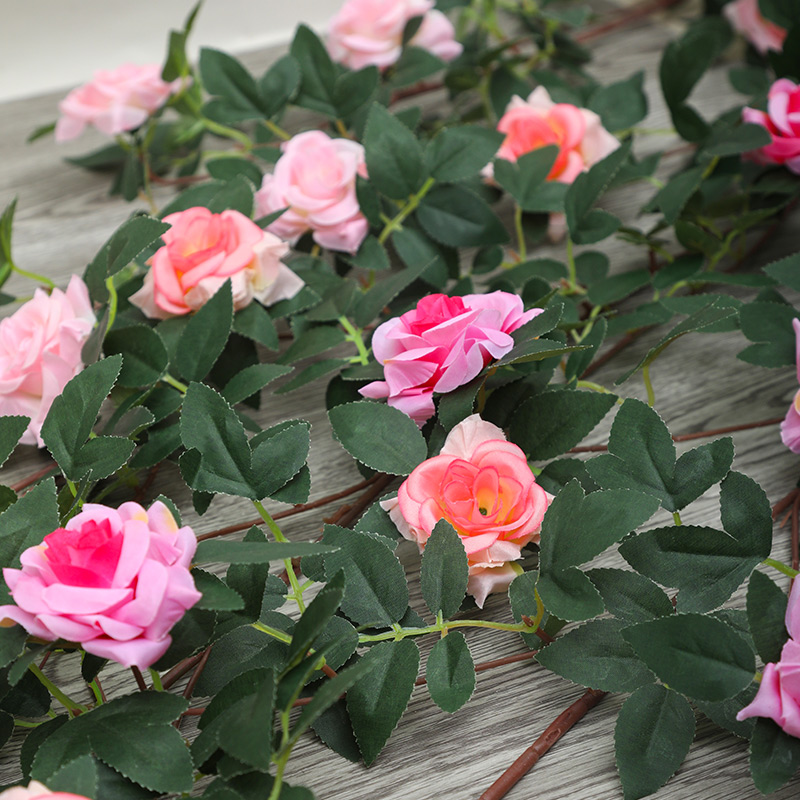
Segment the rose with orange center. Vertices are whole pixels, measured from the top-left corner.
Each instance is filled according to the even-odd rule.
[[[440,454],[419,464],[400,487],[398,496],[381,504],[404,537],[417,543],[422,551],[438,520],[445,519],[453,526],[463,543],[468,557],[469,575],[468,591],[481,608],[489,593],[504,591],[519,572],[511,563],[521,557],[521,547],[533,541],[538,541],[542,520],[550,499],[548,494],[536,482],[523,451],[516,445],[507,441],[501,429],[474,414],[455,426],[448,436]]]

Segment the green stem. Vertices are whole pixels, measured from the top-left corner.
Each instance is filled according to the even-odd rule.
[[[576,383],[576,388],[585,388],[595,392],[602,393],[612,393],[607,388],[597,383],[591,381],[583,380],[578,380]]]
[[[363,330],[354,326],[346,316],[341,316],[337,320],[347,333],[346,340],[354,344],[358,352],[358,356],[351,359],[351,363],[358,363],[364,365],[368,364],[368,360],[369,354],[363,340]]]
[[[156,691],[163,692],[164,688],[161,679],[161,677],[157,670],[149,667],[149,673],[153,682],[153,687]]]
[[[17,726],[25,728],[36,728],[45,723],[42,722],[28,722],[17,719],[15,719],[13,723]]]
[[[412,195],[399,212],[393,219],[387,221],[385,227],[378,237],[378,241],[382,244],[386,241],[393,231],[402,229],[402,224],[407,217],[416,209],[423,198],[428,193],[435,183],[435,179],[430,176],[416,194]]]
[[[90,688],[93,693],[97,705],[102,705],[104,702],[102,695],[95,679],[88,684]]]
[[[254,628],[284,643],[289,644],[292,637],[284,632],[257,621],[251,624]]]
[[[406,628],[398,627],[385,633],[377,634],[359,634],[359,644],[390,640],[400,640],[410,636],[419,636],[431,634],[440,634],[444,631],[459,628],[486,628],[519,633],[531,633],[536,630],[536,626],[520,623],[503,623],[481,620],[452,620],[426,627],[412,628]]]
[[[573,249],[573,243],[571,237],[567,235],[566,244],[566,251],[567,265],[569,273],[568,279],[570,288],[572,292],[576,292],[578,288],[576,266]]]
[[[268,800],[276,800],[280,797],[283,780],[283,775],[291,752],[291,748],[288,748],[282,756],[276,760],[277,769],[272,788]]]
[[[523,261],[527,259],[527,251],[524,231],[522,221],[522,215],[523,213],[521,208],[518,204],[515,208],[515,226],[518,243],[518,248],[520,260]]]
[[[37,678],[53,697],[59,701],[73,716],[75,712],[81,713],[87,711],[87,707],[80,704],[73,700],[60,689],[48,678],[44,674],[35,664],[31,664],[27,667]]]
[[[681,526],[683,524],[682,521],[681,517],[678,511],[677,511],[673,513],[674,524],[677,526]]]
[[[19,267],[12,261],[10,264],[11,269],[18,274],[34,281],[45,285],[51,289],[56,288],[56,284],[50,279],[46,277]]]
[[[109,315],[107,327],[107,330],[111,330],[116,317],[118,305],[118,297],[113,276],[106,278],[105,284],[109,295]]]
[[[762,562],[764,565],[769,566],[790,577],[793,578],[800,574],[800,573],[784,563],[772,558],[767,558]]]
[[[647,392],[648,404],[650,407],[654,407],[655,403],[655,397],[650,375],[650,363],[643,368],[642,372],[644,384]]]
[[[205,117],[200,117],[200,120],[208,130],[222,137],[232,139],[236,141],[243,147],[246,152],[250,152],[253,147],[253,142],[245,133],[229,126],[223,125]]]
[[[187,386],[173,377],[169,373],[165,373],[161,378],[161,380],[176,389],[182,394],[185,395],[188,390]]]
[[[274,135],[282,140],[287,141],[291,139],[291,135],[289,133],[272,121],[268,119],[261,120],[265,127]]]

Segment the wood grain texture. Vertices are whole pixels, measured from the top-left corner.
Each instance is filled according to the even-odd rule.
[[[482,672],[473,700],[457,714],[447,715],[432,703],[424,686],[415,690],[408,710],[376,764],[370,769],[341,760],[311,735],[304,736],[289,763],[288,781],[309,786],[320,800],[425,800],[432,798],[473,800],[584,690],[528,661]],[[46,274],[63,286],[72,272],[81,272],[103,242],[136,207],[107,196],[107,177],[85,172],[61,161],[104,143],[100,136],[87,135],[59,148],[49,139],[25,146],[27,133],[55,116],[57,96],[5,103],[0,109],[0,204],[19,194],[14,249],[19,265]],[[673,344],[652,368],[657,407],[674,434],[782,416],[797,387],[792,369],[764,370],[735,359],[746,342],[739,333],[712,336],[690,335]],[[611,695],[571,730],[509,794],[508,799],[585,800],[622,797],[614,763],[613,725],[625,696]],[[667,800],[748,800],[760,797],[748,776],[746,743],[720,730],[699,713],[696,740],[686,762],[658,797]],[[607,83],[644,68],[651,110],[642,127],[663,128],[671,125],[658,90],[657,61],[664,44],[676,35],[694,7],[689,4],[593,42],[593,73]],[[267,394],[257,420],[264,425],[298,417],[312,422],[312,500],[360,481],[358,471],[330,434],[320,385],[286,395]],[[735,467],[759,481],[774,503],[796,484],[798,459],[781,445],[777,426],[733,434],[736,450]],[[166,465],[158,474],[147,500],[162,492],[174,499],[198,534],[254,516],[250,504],[238,498],[218,497],[203,518],[193,512],[190,496],[173,465]],[[692,100],[709,117],[740,101],[728,84],[724,64],[711,71],[698,88]],[[516,635],[469,630],[467,638],[476,663],[525,651]],[[652,330],[594,374],[592,379],[609,386],[664,334]],[[645,184],[613,191],[604,205],[628,221],[656,190]],[[796,248],[792,234],[799,217],[795,213],[757,254],[750,270]],[[10,484],[48,463],[45,455],[23,447],[4,467],[0,481]],[[291,539],[312,539],[335,506],[287,519],[283,529]],[[643,266],[641,250],[614,239],[601,245],[617,273]],[[682,517],[689,524],[718,524],[717,489],[688,507]],[[404,541],[397,550],[409,573],[412,607],[425,611],[419,589],[419,557],[414,546]],[[72,679],[78,672],[76,656],[59,656],[48,668],[78,697],[88,699],[86,687]],[[0,784],[15,780],[19,737],[0,755]],[[108,695],[134,689],[130,672],[106,670],[103,682]],[[511,620],[507,599],[492,595],[478,618]],[[680,144],[666,136],[651,136],[637,142],[638,155]],[[621,396],[645,398],[640,374],[618,387]],[[664,157],[658,175],[666,177],[683,164],[685,150]],[[248,55],[245,62],[255,70],[263,69],[275,56],[275,51]],[[775,533],[774,555],[788,558],[788,528]],[[606,442],[614,411],[585,442]],[[798,796],[800,782],[796,779],[773,797],[784,800]],[[597,566],[620,566],[617,555],[596,558]],[[563,246],[552,246],[537,252],[563,258]],[[8,290],[28,293],[29,286],[13,278]],[[196,718],[185,720],[182,731],[190,737]],[[432,641],[421,641],[423,665]],[[650,525],[662,524],[670,519],[663,511]],[[158,198],[162,203],[170,193],[160,188]],[[742,607],[741,590],[731,602]],[[679,444],[679,452],[697,444]],[[425,101],[441,102],[440,94]]]

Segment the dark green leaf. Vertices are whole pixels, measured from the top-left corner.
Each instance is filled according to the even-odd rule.
[[[312,542],[243,542],[212,540],[207,540],[199,543],[194,560],[197,563],[222,562],[234,564],[246,564],[263,563],[318,554],[329,554],[338,549],[329,545]]]
[[[339,75],[334,86],[334,104],[338,117],[346,119],[352,116],[371,100],[380,81],[380,73],[377,67],[370,65],[356,71],[348,71]]]
[[[593,92],[587,106],[600,116],[603,123],[603,127],[610,131],[618,131],[632,127],[646,117],[648,112],[648,104],[647,97],[643,89],[644,71],[639,71],[626,80],[615,83],[605,87],[600,87]]]
[[[24,432],[27,428],[30,421],[29,417],[19,416],[2,416],[0,419],[0,466],[4,463],[12,453]]]
[[[63,792],[73,794],[80,793],[80,797],[96,797],[98,782],[97,763],[91,755],[84,755],[62,766],[48,778],[48,789],[57,793]]]
[[[234,375],[222,391],[222,395],[228,403],[233,404],[239,403],[254,393],[259,391],[266,385],[276,379],[292,371],[292,368],[274,364],[252,364]]]
[[[299,62],[290,54],[286,54],[273,63],[258,82],[258,87],[267,117],[273,117],[281,113],[287,103],[293,99],[299,89],[301,81],[301,71]]]
[[[650,273],[648,269],[638,269],[599,280],[592,284],[588,292],[588,298],[594,305],[609,305],[615,303],[650,283]]]
[[[792,778],[800,765],[800,740],[784,732],[775,722],[767,718],[758,718],[750,743],[750,766],[752,777],[757,789],[765,795],[777,790]]]
[[[267,670],[267,679],[260,682],[257,691],[228,708],[218,730],[217,737],[222,748],[237,759],[261,771],[267,771],[270,767],[272,718],[275,693],[274,672]]]
[[[451,631],[435,644],[428,657],[426,668],[427,687],[431,697],[438,706],[448,713],[453,713],[466,704],[475,690],[476,682],[474,663],[465,638],[461,631]]]
[[[118,380],[120,385],[126,387],[135,387],[153,384],[160,378],[167,366],[168,356],[165,345],[156,331],[147,325],[136,325],[110,331],[104,339],[103,350],[107,356],[119,354],[124,358]]]
[[[747,594],[747,613],[750,632],[753,638],[758,655],[765,664],[779,661],[782,648],[787,639],[785,620],[788,597],[771,579],[761,572],[755,570],[750,577]]]
[[[612,615],[628,623],[641,622],[672,614],[674,610],[671,601],[664,591],[646,577],[636,572],[617,569],[605,568],[590,570],[587,575],[600,593],[606,608]]]
[[[758,149],[772,143],[772,137],[769,131],[761,125],[745,123],[721,134],[703,148],[700,157],[724,157],[738,154]]]
[[[509,237],[505,228],[490,207],[476,194],[461,184],[435,186],[422,200],[417,211],[417,218],[424,231],[438,242],[451,247],[482,246],[506,243]]]
[[[249,443],[252,451],[252,469],[254,488],[259,497],[272,496],[295,476],[305,465],[308,455],[310,443],[309,431],[310,425],[306,421],[290,420],[263,431],[252,438]]]
[[[228,339],[233,319],[233,301],[230,281],[226,281],[215,294],[189,320],[179,340],[175,359],[175,363],[181,375],[191,381],[199,381],[206,376],[223,350]]]
[[[503,142],[504,134],[472,124],[443,130],[427,146],[425,156],[430,173],[438,182],[449,182],[466,179],[478,173],[493,157]]]
[[[51,533],[59,527],[58,509],[56,499],[55,484],[53,478],[47,478],[34,487],[0,515],[0,563],[7,567],[18,568],[20,564],[19,557],[22,552],[29,547],[41,544],[45,536]]]
[[[332,117],[336,116],[334,105],[334,90],[336,75],[336,70],[323,44],[314,32],[305,25],[299,25],[290,48],[290,53],[299,65],[302,77],[300,92],[294,101],[299,105],[322,113]]]
[[[214,575],[194,567],[192,574],[197,590],[201,592],[203,596],[195,607],[210,610],[220,610],[224,611],[239,610],[244,608],[244,600],[240,594],[226,585],[223,581]]]
[[[344,572],[337,572],[324,588],[319,593],[309,605],[296,625],[289,647],[288,659],[290,663],[295,659],[304,658],[310,648],[314,643],[338,609],[344,595]]]
[[[325,325],[309,328],[299,335],[279,358],[278,362],[284,364],[291,364],[303,359],[322,353],[336,346],[345,340],[345,334],[339,326]]]
[[[107,256],[106,277],[114,275],[133,261],[145,250],[158,240],[163,233],[170,229],[170,225],[152,217],[139,215],[127,220],[110,238],[103,249],[107,248]]]
[[[270,350],[277,350],[279,346],[278,335],[269,313],[260,303],[254,301],[234,315],[233,324],[233,330],[240,334],[257,342]]]
[[[427,542],[423,553],[420,578],[422,595],[430,611],[435,615],[441,612],[444,619],[449,619],[458,611],[466,593],[468,577],[468,562],[467,555],[463,542],[451,524],[446,519],[441,519],[436,524]]]
[[[204,87],[209,94],[221,98],[215,102],[215,108],[224,109],[225,118],[230,121],[256,119],[268,115],[269,108],[262,98],[254,79],[241,63],[231,56],[223,52],[209,48],[202,48],[200,53],[199,67]]]
[[[28,634],[26,630],[20,625],[14,625],[10,627],[0,627],[0,667],[5,667],[23,653]]]
[[[553,145],[536,149],[522,155],[514,163],[503,159],[496,159],[494,166],[494,179],[513,197],[520,208],[526,211],[542,211],[540,204],[540,188],[546,180],[552,169],[558,154],[558,148]]]

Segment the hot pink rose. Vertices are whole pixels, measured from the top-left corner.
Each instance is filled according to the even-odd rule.
[[[782,649],[780,660],[776,663],[769,663],[765,665],[761,682],[756,696],[751,703],[740,711],[736,716],[739,721],[752,717],[765,717],[773,719],[786,733],[800,738],[800,642],[800,580],[795,580],[790,594],[785,619],[785,625],[790,637]]]
[[[36,290],[32,299],[23,305],[12,315],[0,321],[0,415],[23,415],[32,419],[21,439],[22,443],[44,446],[39,432],[53,401],[63,390],[66,384],[82,369],[81,349],[96,322],[86,286],[78,276],[72,276],[66,292],[55,287],[49,295],[41,288]]]
[[[780,427],[781,431],[781,437],[784,444],[794,453],[800,453],[800,390],[798,390],[794,398]],[[796,339],[796,357],[798,382],[800,382],[800,319],[794,319],[793,323]]]
[[[89,503],[65,525],[44,538],[43,544],[26,549],[20,557],[22,569],[5,568],[2,573],[16,604],[0,606],[0,619],[6,617],[23,626],[29,633],[47,641],[62,639],[79,643],[84,650],[127,666],[149,667],[165,653],[171,642],[169,631],[200,598],[189,569],[197,545],[193,530],[186,526],[179,528],[166,505],[157,501],[147,510],[132,501],[116,509]]]
[[[491,360],[501,358],[512,349],[514,342],[509,334],[543,311],[535,308],[525,312],[520,297],[506,292],[496,291],[483,295],[447,296],[443,294],[433,294],[422,298],[414,309],[379,326],[372,336],[372,347],[376,360],[384,365],[385,381],[375,381],[358,390],[363,396],[375,399],[388,397],[388,403],[412,417],[420,426],[434,413],[433,392],[442,393],[449,392],[475,378]]]
[[[742,112],[743,122],[760,125],[767,129],[773,138],[771,143],[747,154],[750,159],[762,164],[783,164],[792,172],[800,175],[800,87],[790,80],[783,78],[774,82],[768,93],[767,113],[746,106]]]
[[[45,798],[48,800],[88,800],[86,797],[64,792],[53,792],[37,781],[31,781],[27,787],[18,786],[12,787],[0,793],[0,800],[42,800]]]
[[[105,134],[111,136],[137,128],[155,111],[163,105],[169,96],[179,88],[181,79],[168,83],[161,79],[161,66],[157,64],[141,65],[126,63],[113,70],[97,70],[91,81],[71,91],[59,104],[61,115],[56,125],[55,136],[57,142],[70,140],[79,136],[87,125],[92,125]]]
[[[735,30],[741,34],[762,54],[770,50],[780,51],[788,31],[762,16],[758,6],[758,0],[734,0],[724,6],[723,13]]]
[[[521,557],[521,548],[532,541],[538,541],[542,520],[549,502],[549,496],[536,482],[523,451],[516,445],[507,441],[501,429],[474,414],[455,426],[448,436],[440,454],[418,465],[400,487],[397,497],[381,503],[403,536],[417,543],[422,551],[437,522],[445,518],[457,531],[467,552],[469,564],[468,590],[480,608],[489,593],[505,590],[518,573],[511,563]]]
[[[384,69],[396,63],[402,53],[402,37],[405,26],[412,18],[422,16],[422,23],[408,44],[427,50],[444,61],[450,61],[460,55],[464,47],[455,40],[455,31],[452,24],[442,13],[433,9],[434,0],[347,0],[330,22],[327,41],[327,48],[333,60],[355,70],[371,65]]]
[[[265,305],[293,297],[303,287],[303,281],[280,261],[289,249],[287,244],[271,233],[262,230],[248,218],[236,210],[227,210],[217,215],[202,206],[167,215],[163,220],[173,226],[161,236],[165,243],[149,260],[151,268],[145,276],[143,287],[129,299],[148,317],[161,319],[187,314],[202,307],[229,278],[232,283],[234,307],[238,311],[255,299]]]
[[[332,139],[322,131],[309,131],[295,136],[282,145],[283,154],[278,160],[272,173],[264,176],[261,189],[256,193],[256,212],[261,217],[283,208],[289,207],[280,217],[268,226],[268,230],[285,239],[295,241],[305,232],[311,230],[315,241],[322,247],[354,253],[367,235],[369,226],[360,209],[356,194],[356,175],[367,177],[363,145],[347,139]]]

